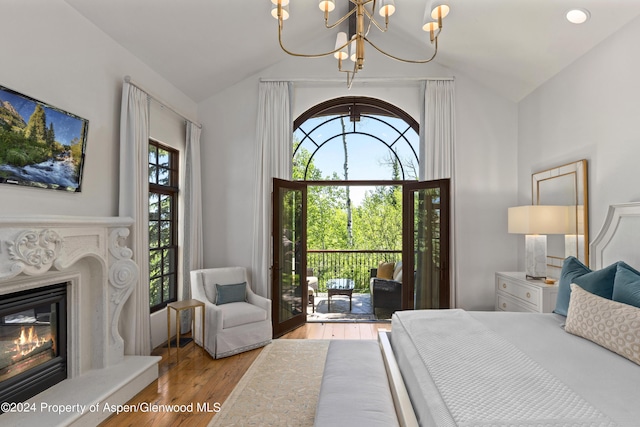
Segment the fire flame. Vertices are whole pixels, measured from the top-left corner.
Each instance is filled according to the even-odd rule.
[[[16,355],[12,358],[17,359],[30,353],[37,348],[43,345],[50,340],[47,338],[39,338],[33,326],[31,326],[26,332],[24,327],[21,328],[21,333],[19,338],[14,340]]]

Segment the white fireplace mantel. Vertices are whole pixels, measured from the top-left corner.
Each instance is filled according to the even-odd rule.
[[[38,403],[63,404],[91,404],[108,401],[114,404],[124,403],[143,388],[157,378],[157,363],[160,357],[124,355],[124,342],[119,330],[120,312],[137,284],[138,266],[132,259],[133,251],[127,246],[130,227],[134,221],[130,218],[110,217],[28,216],[23,217],[0,217],[0,296],[29,289],[60,283],[67,283],[69,315],[68,322],[68,379],[29,400]],[[107,417],[110,413],[95,413],[77,414],[72,413],[58,420],[60,425],[79,424],[91,424]],[[6,413],[0,416],[0,424],[9,421],[32,423],[39,414],[51,426],[51,414]]]

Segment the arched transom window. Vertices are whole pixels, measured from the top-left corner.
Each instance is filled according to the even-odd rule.
[[[419,125],[413,118],[399,108],[378,99],[362,97],[344,97],[325,102],[310,109],[303,114],[294,122],[293,173],[293,180],[315,181],[322,180],[358,181],[377,180],[417,180],[419,159],[418,155],[419,137]]]

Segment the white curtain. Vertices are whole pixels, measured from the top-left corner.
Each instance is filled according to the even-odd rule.
[[[272,247],[271,242],[271,210],[272,178],[291,179],[292,135],[293,129],[291,111],[292,84],[288,82],[261,82],[259,89],[256,142],[257,146],[255,164],[254,222],[253,226],[254,238],[252,250],[252,286],[254,291],[260,295],[270,298],[271,288],[271,277],[270,272]]]
[[[183,281],[182,300],[191,300],[190,271],[203,268],[203,249],[201,183],[200,142],[201,129],[192,122],[187,122],[186,131],[186,147],[184,167],[184,174],[182,200],[184,206],[182,239],[183,257],[182,275]],[[181,331],[188,331],[191,327],[191,310],[184,310],[181,315]]]
[[[453,178],[454,164],[455,116],[455,93],[453,80],[430,80],[423,83],[421,91],[423,112],[421,116],[420,131],[421,148],[420,153],[420,180],[430,180],[448,178]]]
[[[429,80],[422,83],[421,87],[422,109],[420,128],[420,180],[432,180],[450,178],[450,216],[451,226],[450,277],[451,283],[452,307],[456,307],[457,260],[455,254],[456,245],[455,184],[455,80]]]
[[[131,236],[131,246],[133,257],[139,268],[139,276],[134,290],[123,309],[120,322],[125,348],[125,355],[149,355],[151,350],[149,305],[148,202],[148,150],[149,128],[149,95],[125,81],[123,86],[121,112],[120,135],[120,171],[119,194],[119,215],[134,218]]]

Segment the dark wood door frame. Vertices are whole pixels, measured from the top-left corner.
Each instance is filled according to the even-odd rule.
[[[414,220],[415,214],[413,192],[426,189],[440,189],[440,224],[439,228],[440,234],[440,240],[439,303],[439,308],[449,308],[451,303],[450,259],[450,179],[436,180],[404,183],[403,188],[403,269],[402,309],[414,309],[414,302],[415,286],[414,279],[415,263],[414,253],[415,249],[414,228]]]
[[[272,205],[272,259],[273,263],[271,268],[272,278],[272,314],[273,336],[276,338],[306,323],[306,310],[308,303],[308,294],[306,284],[306,206],[307,188],[306,183],[299,181],[291,181],[273,178]],[[302,198],[301,224],[299,250],[295,255],[299,259],[296,266],[300,268],[298,275],[302,311],[301,312],[284,321],[280,321],[281,307],[281,283],[282,261],[280,257],[283,241],[281,231],[283,224],[280,223],[282,205],[280,195],[282,189],[301,192]]]

